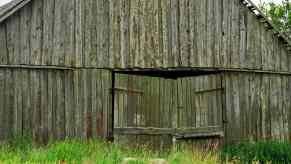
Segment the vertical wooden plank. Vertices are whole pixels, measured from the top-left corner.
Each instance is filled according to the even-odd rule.
[[[48,93],[47,102],[47,108],[48,112],[47,115],[48,123],[47,121],[48,127],[48,140],[50,141],[54,139],[53,130],[54,132],[53,125],[53,85],[55,84],[53,80],[53,72],[52,74],[53,70],[52,72],[51,70],[47,72],[47,95]]]
[[[97,101],[98,103],[97,96],[97,82],[98,74],[97,70],[93,69],[92,71],[91,69],[91,88],[92,92],[91,93],[91,97],[92,101],[90,105],[92,110],[92,115],[91,113],[92,119],[91,117],[92,121],[92,137],[95,138],[98,136],[97,131]]]
[[[179,14],[180,18],[179,22],[179,26],[180,44],[180,55],[178,59],[179,59],[179,66],[183,66],[185,67],[189,65],[190,52],[189,33],[190,33],[189,24],[190,17],[189,12],[189,0],[180,0],[179,3],[180,8],[179,9],[180,13]]]
[[[223,107],[224,93],[223,83],[222,81],[223,79],[221,74],[217,74],[219,75],[216,75],[216,87],[221,89],[220,91],[216,92],[217,109],[217,113],[216,111],[217,117],[216,117],[217,119],[217,125],[221,126],[223,129],[223,117],[224,105]]]
[[[128,0],[121,0],[121,9],[120,25],[121,41],[120,39],[121,49],[121,62],[124,68],[131,65],[130,46],[130,1]]]
[[[43,44],[43,49],[41,63],[43,65],[51,65],[52,63],[53,43],[54,21],[54,14],[55,4],[55,0],[45,1],[47,0],[43,1],[43,34],[43,40],[42,38]]]
[[[87,123],[88,101],[88,93],[87,82],[88,80],[87,69],[82,69],[80,70],[81,72],[81,89],[80,87],[81,91],[80,90],[81,94],[82,108],[81,112],[82,126],[82,135],[83,139],[87,139],[87,127],[88,123]]]
[[[65,129],[65,97],[64,93],[65,89],[64,84],[64,73],[60,71],[56,71],[56,86],[57,90],[55,90],[57,99],[56,104],[55,112],[56,116],[56,125],[57,139],[64,139],[66,134]]]
[[[239,1],[235,0],[236,1],[231,1],[231,21],[231,57],[231,67],[234,68],[239,68],[239,48],[240,40],[239,35],[240,37],[239,24]]]
[[[161,0],[161,21],[161,29],[160,36],[162,37],[160,41],[161,49],[162,54],[160,54],[161,58],[160,58],[162,65],[162,67],[169,67],[169,60],[170,50],[171,32],[171,28],[170,24],[171,20],[170,13],[171,15],[170,5],[171,1],[169,0]]]
[[[75,125],[76,125],[75,129],[76,137],[81,138],[82,138],[82,109],[83,111],[81,96],[82,98],[81,91],[81,71],[79,70],[75,70],[74,73],[74,103],[76,111],[75,116]]]
[[[64,71],[64,82],[65,86],[64,90],[65,102],[65,125],[66,137],[71,138],[75,136],[74,127],[75,129],[75,107],[73,97],[74,99],[74,87],[73,78],[74,76],[72,71]]]
[[[278,82],[276,79],[277,78],[276,75],[270,75],[270,87],[269,94],[270,108],[269,113],[270,111],[269,117],[270,115],[269,121],[271,121],[271,135],[272,139],[280,139],[280,122],[279,120],[281,107],[280,109],[278,101],[280,98],[279,96],[281,83],[280,80],[278,85],[277,81]]]
[[[53,45],[54,50],[53,48],[52,64],[55,65],[62,65],[62,67],[65,63],[64,55],[65,51],[64,47],[65,33],[65,29],[64,25],[65,21],[66,21],[63,13],[65,9],[64,8],[65,1],[63,0],[55,0],[54,19],[54,25],[53,30],[54,28]]]
[[[74,33],[75,43],[75,50],[74,48],[75,54],[75,66],[79,67],[83,65],[83,36],[82,29],[83,29],[82,25],[84,21],[82,15],[82,11],[83,1],[81,0],[74,0],[74,5],[75,27]]]
[[[215,28],[214,19],[214,1],[212,0],[206,0],[206,8],[207,10],[205,11],[206,13],[206,48],[207,66],[209,67],[213,67],[214,65],[214,59],[215,59],[213,54],[214,54],[213,50],[214,46],[214,32]]]
[[[281,101],[282,105],[281,114],[282,118],[281,123],[281,140],[288,141],[287,139],[288,137],[288,119],[287,114],[288,116],[287,109],[288,109],[287,106],[287,97],[286,93],[287,87],[286,76],[281,76],[282,83],[281,88],[281,99],[282,99]]]
[[[274,70],[272,63],[273,61],[273,47],[274,49],[273,44],[273,39],[274,39],[272,35],[273,35],[273,32],[270,30],[268,30],[266,35],[267,39],[266,38],[267,43],[266,41],[267,51],[267,62],[268,70]]]
[[[201,6],[199,6],[200,11],[198,12],[202,15],[199,15],[200,20],[199,21],[198,26],[199,24],[199,34],[201,35],[199,39],[201,43],[200,46],[201,47],[197,49],[201,51],[199,52],[198,53],[202,56],[200,56],[201,61],[200,66],[202,67],[206,67],[207,65],[207,59],[208,61],[207,54],[207,48],[208,50],[207,43],[207,4],[208,4],[206,0],[205,1],[201,1],[200,4],[196,4]]]
[[[195,0],[190,0],[189,3],[189,42],[190,54],[189,66],[197,66],[198,55],[197,54],[197,37],[198,33],[197,28],[197,22],[198,18],[197,16],[198,12],[196,2]]]
[[[216,126],[219,125],[218,118],[221,116],[219,115],[218,115],[220,108],[218,98],[219,97],[222,95],[219,95],[220,90],[218,90],[211,93],[212,99],[212,101],[210,103],[212,104],[212,108],[211,113],[212,118],[209,119],[212,119],[212,124],[210,124]],[[221,79],[217,78],[217,75],[211,75],[211,88],[214,89],[218,89],[222,87],[216,85],[220,83],[216,83],[218,82],[217,81],[219,82],[220,80]]]
[[[267,32],[265,30],[264,24],[261,24],[260,29],[261,27],[261,38],[260,36],[261,42],[261,46],[262,50],[261,48],[262,62],[262,69],[264,70],[268,70],[268,63],[266,62],[268,62],[267,58],[268,60],[267,41],[266,43],[267,37]]]
[[[40,123],[41,127],[40,131],[41,133],[41,142],[44,143],[48,143],[48,135],[49,137],[48,130],[48,71],[46,70],[42,70],[40,73],[40,91],[41,93],[40,98],[41,96],[40,112],[41,118],[40,116],[41,125]]]
[[[84,10],[82,10],[82,16],[84,19],[83,31],[84,35],[83,40],[84,38],[84,52],[85,66],[91,66],[96,65],[97,54],[97,50],[98,46],[97,39],[98,35],[97,28],[95,28],[96,24],[96,17],[98,20],[99,16],[98,18],[96,7],[97,7],[96,2],[95,0],[93,4],[93,0],[85,0],[87,1],[83,1],[84,5]]]
[[[109,115],[108,110],[112,110],[107,108],[108,106],[106,102],[108,98],[105,96],[107,96],[106,93],[111,93],[109,89],[111,86],[108,88],[106,88],[106,82],[108,78],[109,77],[105,75],[103,71],[99,70],[97,71],[98,75],[96,75],[98,83],[96,87],[98,92],[97,93],[98,102],[97,104],[98,108],[97,115],[97,121],[96,119],[97,125],[97,130],[98,136],[105,137],[107,137],[107,133],[109,135],[108,127],[111,126],[106,122],[108,121],[109,123]],[[102,97],[104,97],[104,101],[103,101]],[[107,103],[112,103],[110,102],[109,102]]]
[[[196,98],[196,106],[195,104],[196,108],[196,127],[201,127],[201,110],[202,112],[201,103],[202,105],[201,98],[201,94],[198,94],[195,92]],[[195,91],[197,91],[199,91],[201,87],[201,79],[200,77],[196,77],[195,80]]]
[[[251,73],[253,74],[249,74],[250,88],[249,94],[250,100],[249,100],[251,112],[250,110],[251,117],[250,120],[251,118],[250,136],[253,140],[257,139],[257,120],[259,120],[258,109],[258,105],[257,107],[258,100],[256,100],[257,94],[257,86],[258,88],[256,77],[259,75]]]
[[[240,103],[240,134],[242,139],[246,139],[247,129],[247,124],[248,124],[247,120],[248,104],[245,104],[249,101],[247,101],[248,97],[248,89],[249,89],[248,85],[248,81],[246,79],[245,81],[246,74],[240,74],[239,77],[239,91],[238,89],[240,99],[238,100],[240,100],[239,105]]]
[[[23,127],[23,134],[27,135],[31,135],[30,121],[31,115],[31,111],[30,94],[30,77],[29,70],[22,70],[22,77],[23,75],[22,82],[23,82],[21,90],[22,94],[22,103],[23,109],[22,107],[23,113],[22,119]]]
[[[146,63],[147,63],[146,67],[159,67],[160,64],[158,59],[159,51],[159,4],[160,0],[148,0],[146,3],[146,7],[145,11],[146,17],[146,25],[147,35],[146,42],[148,50],[148,53],[146,57],[148,56]]]
[[[139,56],[136,58],[138,61],[137,65],[143,68],[145,67],[145,55],[147,54],[146,41],[146,21],[145,12],[145,7],[147,0],[139,0],[138,6],[139,10],[139,17],[138,17],[140,25],[139,32],[140,38],[140,49]]]
[[[40,71],[35,70],[31,72],[31,84],[33,87],[31,88],[32,100],[32,118],[31,118],[33,122],[32,121],[33,136],[36,141],[40,141],[41,127],[41,93],[40,88],[41,90],[40,77]]]
[[[91,107],[92,101],[92,88],[91,90],[92,84],[92,69],[88,69],[87,71],[86,69],[86,84],[85,88],[87,93],[86,95],[87,99],[85,101],[86,106],[85,107],[85,122],[86,138],[88,139],[92,138],[92,105]]]
[[[21,78],[19,70],[15,70],[13,76],[14,84],[14,88],[9,88],[14,90],[13,98],[14,108],[9,110],[13,110],[14,115],[13,116],[14,123],[13,130],[14,135],[22,135],[22,108],[21,89]]]
[[[276,85],[278,88],[278,94],[277,92],[278,98],[278,102],[276,103],[278,103],[277,107],[278,111],[278,118],[279,132],[278,138],[281,140],[284,140],[284,114],[283,116],[284,110],[284,99],[283,95],[284,81],[284,76],[275,76],[276,80],[275,81]]]
[[[56,92],[55,94],[56,86],[56,75],[54,70],[49,70],[51,71],[48,71],[47,79],[48,87],[48,98],[47,102],[48,114],[48,140],[51,140],[49,141],[56,139],[56,128],[55,124],[56,118],[55,120],[55,115],[56,101],[55,103],[56,97]]]
[[[130,46],[129,63],[130,66],[134,66],[138,67],[138,62],[140,49],[140,12],[139,5],[140,1],[138,0],[131,0],[130,3],[129,9],[130,14],[129,27],[129,35],[130,37],[129,42]]]
[[[111,64],[115,67],[121,67],[120,60],[120,55],[121,47],[120,43],[121,39],[120,28],[120,6],[121,0],[110,0],[110,34],[111,32],[110,39],[110,66]]]
[[[262,46],[260,37],[262,34],[261,35],[261,30],[260,28],[261,22],[257,21],[257,19],[255,19],[254,24],[255,24],[254,28],[256,29],[255,32],[255,34],[254,34],[256,38],[255,47],[255,68],[258,69],[262,69],[262,57],[261,46]]]
[[[20,59],[19,52],[20,54],[20,24],[19,13],[14,15],[10,19],[6,21],[6,30],[7,50],[9,55],[7,56],[9,57],[7,65],[8,64],[18,64]]]
[[[222,7],[221,9],[222,1],[220,0],[213,0],[214,9],[213,13],[214,17],[213,16],[214,26],[214,36],[213,40],[214,40],[213,44],[214,44],[213,50],[214,66],[215,67],[219,67],[221,64],[220,58],[221,54],[222,42],[221,44],[222,36]]]
[[[187,79],[187,86],[186,90],[187,96],[187,106],[188,110],[187,113],[188,121],[188,125],[189,127],[193,127],[193,123],[195,119],[193,119],[193,113],[192,100],[191,93],[193,92],[191,80],[192,80],[189,76]]]
[[[74,36],[75,30],[75,2],[71,0],[62,0],[66,2],[65,3],[64,6],[62,10],[64,24],[62,28],[64,28],[64,51],[64,65],[69,66],[75,65],[76,62],[74,56],[75,58],[75,46],[75,40]]]
[[[5,70],[1,69],[0,72],[0,91],[1,89],[0,96],[0,133],[1,131],[0,136],[0,142],[4,141],[6,139],[5,132],[6,134],[6,130],[5,113],[6,110],[5,105],[5,89],[6,91],[5,84]]]
[[[239,76],[234,74],[232,76],[233,85],[232,92],[232,99],[233,117],[234,122],[233,126],[235,131],[234,137],[235,135],[236,137],[232,139],[235,139],[239,140],[241,138],[240,129],[240,113],[241,111],[239,103],[240,102],[239,91]]]
[[[197,90],[198,83],[197,78],[198,77],[193,77],[192,80],[192,86],[193,84],[192,91],[193,103],[194,121],[195,126],[193,127],[198,127],[198,117],[199,113],[198,112],[199,108],[198,104],[199,106],[199,100],[198,102],[199,96],[200,95],[197,95],[195,91]]]
[[[29,64],[30,54],[31,56],[30,47],[30,40],[29,42],[31,31],[31,19],[32,13],[31,4],[27,4],[27,6],[25,6],[19,11],[20,13],[20,35],[21,44],[20,42],[21,56],[20,63],[18,64]]]
[[[104,90],[107,97],[108,103],[105,104],[105,109],[104,113],[108,115],[107,116],[105,120],[104,118],[105,125],[107,125],[107,128],[105,130],[109,132],[108,134],[113,134],[112,124],[111,121],[112,123],[112,118],[109,116],[112,115],[111,108],[112,110],[112,97],[110,93],[109,91],[108,93],[108,89],[111,88],[113,80],[112,77],[112,72],[108,71],[104,71],[105,76],[107,77],[105,82],[105,86],[106,86]]]
[[[274,37],[274,51],[273,55],[274,59],[273,57],[274,70],[276,71],[280,71],[280,66],[281,62],[280,64],[281,57],[279,51],[280,53],[280,46],[281,42],[279,40],[276,36],[272,36]]]
[[[179,0],[171,0],[171,30],[172,35],[171,40],[171,55],[169,61],[169,66],[173,67],[178,66],[178,62],[177,58],[179,55],[180,50],[179,37]]]
[[[5,24],[1,24],[3,25],[0,25],[0,50],[1,48],[0,55],[0,64],[8,64],[8,53],[7,49],[8,51],[7,47],[6,28]]]
[[[240,57],[239,62],[240,60],[240,67],[243,68],[247,68],[247,59],[248,52],[247,54],[248,36],[248,30],[250,30],[248,24],[248,10],[244,7],[246,6],[240,5],[240,38],[240,54],[239,52]]]
[[[246,54],[246,67],[249,68],[254,68],[256,63],[255,62],[255,56],[259,54],[257,54],[255,52],[255,43],[257,42],[255,32],[256,34],[254,20],[257,21],[254,15],[248,11],[246,11],[247,30],[247,37]]]
[[[231,103],[232,105],[232,79],[230,75],[229,74],[225,74],[224,76],[225,82],[225,108],[226,118],[225,118],[227,122],[226,127],[226,140],[229,142],[233,141],[234,137],[234,133],[231,131],[235,130],[232,128],[234,128],[232,123],[233,119],[233,113]]]
[[[283,71],[287,72],[288,70],[288,54],[285,47],[281,44],[281,71]]]
[[[264,117],[263,124],[264,136],[266,139],[270,139],[271,137],[271,124],[270,101],[270,77],[269,79],[268,75],[263,75],[262,96],[261,94],[262,104],[263,119]]]
[[[33,1],[32,4],[32,12],[31,21],[32,19],[31,26],[31,35],[30,41],[31,41],[30,45],[31,51],[31,55],[30,64],[40,65],[41,64],[42,52],[42,43],[43,25],[43,0],[38,0],[40,1]]]
[[[14,88],[14,84],[13,83],[14,79],[12,78],[13,76],[13,72],[11,70],[7,69],[5,69],[5,76],[6,74],[5,83],[5,88],[8,88],[5,91],[5,107],[7,115],[5,120],[6,124],[6,134],[5,138],[7,138],[13,135],[13,128],[14,120],[13,121],[14,110],[13,112],[14,104],[13,100],[14,90],[12,89],[8,89],[10,88]]]
[[[223,31],[222,32],[222,45],[221,64],[222,62],[221,66],[224,67],[228,67],[229,63],[229,57],[230,53],[229,49],[230,41],[229,35],[230,23],[231,22],[230,17],[231,2],[233,2],[230,0],[224,0],[222,3],[222,16],[223,14],[222,21],[223,21],[222,26]]]
[[[109,53],[109,46],[110,26],[109,28],[110,14],[109,5],[110,1],[106,0],[102,0],[100,1],[96,1],[99,3],[97,3],[99,7],[98,11],[100,11],[99,13],[100,17],[99,15],[98,27],[97,27],[99,30],[99,42],[98,40],[99,46],[99,51],[98,66],[108,67],[110,66],[112,67],[110,59],[111,57]]]

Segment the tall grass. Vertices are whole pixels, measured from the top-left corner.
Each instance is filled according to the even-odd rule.
[[[225,146],[221,151],[221,158],[225,161],[234,161],[237,163],[272,163],[287,164],[291,163],[291,144],[287,142],[273,141],[260,141],[262,142],[252,143],[243,143]]]
[[[0,164],[5,163],[9,164],[22,163],[71,163],[75,164],[84,163],[89,164],[93,163],[102,164],[117,164],[121,163],[124,158],[132,157],[138,159],[138,161],[134,163],[143,164],[147,164],[150,159],[155,158],[162,158],[168,160],[172,164],[213,164],[218,163],[218,158],[216,154],[197,151],[190,151],[154,152],[148,149],[144,148],[128,148],[118,145],[97,140],[84,141],[78,140],[68,140],[52,143],[46,146],[40,147],[33,144],[30,139],[26,138],[13,138],[8,144],[0,146]]]

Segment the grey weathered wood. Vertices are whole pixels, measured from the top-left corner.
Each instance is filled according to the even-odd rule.
[[[0,135],[0,141],[4,141],[6,139],[5,132],[6,134],[6,130],[5,115],[4,117],[5,113],[5,108],[6,110],[5,103],[5,89],[6,91],[5,84],[5,73],[2,69],[0,72],[0,88],[2,91],[0,94],[0,122],[1,122],[0,126],[0,130],[2,133]]]
[[[43,0],[38,0],[40,1],[33,1],[32,4],[31,24],[31,29],[30,42],[31,49],[30,62],[29,64],[35,65],[39,65],[41,64],[42,52],[43,44],[42,43],[43,19],[43,11],[42,13],[43,7]]]

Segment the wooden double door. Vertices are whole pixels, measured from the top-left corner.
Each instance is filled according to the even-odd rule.
[[[223,126],[222,122],[223,112],[223,91],[221,76],[217,74],[171,79],[166,78],[123,74],[115,74],[115,82],[113,90],[114,98],[114,127],[113,132],[115,141],[123,144],[136,145],[144,145],[159,148],[168,147],[178,143],[187,143],[187,145],[194,145],[198,142],[205,141],[221,140],[223,136]]]

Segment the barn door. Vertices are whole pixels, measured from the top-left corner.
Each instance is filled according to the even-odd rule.
[[[176,91],[175,89],[176,81],[172,79],[168,79],[157,77],[141,76],[121,74],[116,73],[115,76],[114,99],[114,140],[119,143],[129,145],[138,144],[138,145],[142,144],[156,148],[164,148],[170,146],[172,142],[173,122],[173,113],[175,113],[176,99]]]
[[[201,143],[205,145],[205,142],[214,145],[218,144],[223,136],[222,115],[223,110],[222,105],[223,89],[221,83],[221,75],[209,75],[181,78],[177,80],[178,90],[177,88],[178,96],[178,105],[177,116],[178,114],[177,123],[177,130],[175,136],[178,140],[187,142],[187,145],[197,144]]]
[[[113,89],[114,97],[114,140],[119,143],[130,145],[131,144],[144,144],[156,148],[164,148],[172,145],[174,141],[183,142],[188,141],[192,143],[202,140],[203,142],[208,140],[212,141],[218,139],[223,136],[222,129],[222,95],[221,80],[218,75],[213,75],[172,79],[168,79],[159,77],[139,76],[135,75],[119,74],[115,73],[115,84]]]

